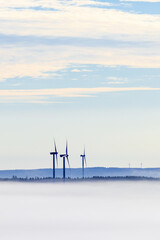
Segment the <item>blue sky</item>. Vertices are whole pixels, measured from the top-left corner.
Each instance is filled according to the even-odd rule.
[[[160,46],[159,42],[160,34],[160,2],[155,0],[137,1],[98,1],[88,0],[52,1],[30,0],[24,1],[16,0],[9,3],[3,0],[0,7],[0,109],[1,113],[0,160],[1,169],[52,167],[49,153],[52,149],[53,137],[57,142],[58,148],[60,153],[64,151],[66,138],[68,138],[71,158],[70,160],[73,167],[79,167],[81,163],[79,156],[85,143],[88,162],[88,166],[110,166],[127,167],[129,163],[134,167],[139,167],[142,161],[144,167],[155,167],[160,166],[160,153],[159,149],[160,135],[159,125],[160,119]]]

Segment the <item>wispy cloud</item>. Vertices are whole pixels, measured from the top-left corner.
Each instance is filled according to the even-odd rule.
[[[123,87],[116,88],[102,87],[99,87],[95,88],[71,88],[51,89],[44,89],[24,90],[0,90],[0,96],[1,102],[4,102],[10,100],[22,102],[20,101],[24,100],[28,100],[29,102],[33,101],[33,102],[42,100],[49,100],[51,103],[50,97],[67,98],[88,97],[90,97],[98,94],[107,93],[121,92],[140,91],[160,91],[160,88],[140,87],[135,87],[121,88]]]
[[[59,0],[43,2],[39,0],[40,1],[27,1],[25,2],[16,0],[13,4],[16,9],[11,9],[9,3],[2,1],[0,8],[1,10],[0,20],[1,28],[0,32],[4,34],[13,34],[25,36],[31,35],[38,36],[80,37],[99,38],[105,38],[109,36],[113,39],[139,41],[144,39],[150,41],[159,41],[160,33],[160,16],[155,16],[148,14],[137,14],[114,9],[92,8],[88,4],[98,4],[94,1],[57,1]],[[61,10],[56,12],[46,11],[37,11],[29,8],[39,6],[39,5],[43,8],[48,8],[49,6]],[[25,7],[22,11],[17,10],[16,7]],[[87,4],[87,6],[83,5]]]
[[[160,28],[160,15],[140,14],[122,11],[114,8],[114,4],[106,2],[87,0],[54,1],[48,0],[44,1],[38,0],[39,1],[32,0],[22,1],[18,0],[12,1],[12,6],[9,2],[2,0],[0,8],[1,13],[0,16],[0,45],[2,46],[0,49],[0,81],[4,81],[8,79],[28,77],[35,78],[41,78],[56,77],[56,71],[68,68],[68,66],[86,64],[86,65],[93,64],[108,66],[126,66],[136,68],[160,68],[160,52],[159,48]],[[93,8],[89,5],[99,5],[106,6],[112,6],[112,9],[100,8]],[[76,66],[73,72],[85,71]],[[49,9],[57,9],[54,13]]]
[[[128,82],[128,78],[125,77],[125,78],[113,76],[109,76],[108,78],[107,76],[107,81],[103,82],[103,84],[114,84],[112,85],[124,84]]]
[[[106,78],[111,81],[117,81],[115,82],[120,81],[127,81],[129,79],[127,78],[122,78],[114,76],[110,76]]]
[[[140,48],[142,49],[130,48],[123,49],[115,48],[107,48],[99,47],[98,49],[85,47],[61,46],[41,46],[39,51],[39,47],[17,48],[19,47],[9,49],[4,48],[0,50],[1,61],[0,66],[0,81],[6,80],[10,78],[19,78],[28,77],[39,78],[56,77],[56,71],[64,69],[72,65],[91,64],[95,64],[107,66],[113,66],[117,65],[141,68],[160,68],[160,54],[158,49]],[[80,69],[79,67],[74,69]]]
[[[119,0],[122,2],[146,2],[155,3],[160,2],[160,0]]]
[[[71,72],[77,72],[75,73],[80,72],[82,71],[79,69],[72,69]]]

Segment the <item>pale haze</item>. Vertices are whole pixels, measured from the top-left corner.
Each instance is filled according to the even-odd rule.
[[[12,184],[0,183],[0,208],[1,216],[0,220],[1,238],[5,240],[11,240],[32,239],[36,240],[47,239],[64,239],[68,240],[77,239],[108,239],[113,240],[118,239],[122,240],[147,239],[159,239],[160,235],[159,230],[159,222],[160,210],[159,206],[160,196],[160,187],[159,183],[153,182],[141,182],[113,182],[73,184],[44,184],[16,183]]]

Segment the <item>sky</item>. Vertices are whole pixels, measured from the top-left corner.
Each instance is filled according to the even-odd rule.
[[[66,138],[68,139],[70,160],[71,167],[81,167],[80,155],[86,147],[87,167],[101,166],[106,167],[133,167],[140,167],[142,162],[143,167],[160,167],[160,42],[160,1],[156,0],[137,1],[115,0],[51,0],[28,0],[24,1],[16,0],[7,1],[1,0],[0,11],[0,169],[11,169],[48,168],[52,167],[52,160],[49,154],[53,149],[53,140],[56,140],[58,152],[64,154]],[[62,167],[62,159],[59,159],[59,167]]]

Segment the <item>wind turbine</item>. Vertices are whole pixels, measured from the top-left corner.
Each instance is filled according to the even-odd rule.
[[[65,159],[67,159],[68,165],[70,169],[69,157],[68,152],[68,143],[66,140],[66,153],[64,154],[62,154],[59,156],[63,158],[63,178],[64,180],[66,176],[65,171]]]
[[[84,149],[84,154],[80,155],[80,156],[82,159],[82,178],[84,178],[84,165],[86,165],[87,166],[85,152],[85,147]]]
[[[55,151],[54,152],[50,152],[50,155],[53,155],[53,179],[55,179],[55,159],[56,157],[57,165],[58,167],[58,154],[55,141],[54,140],[54,145]]]

